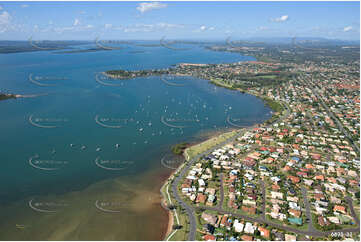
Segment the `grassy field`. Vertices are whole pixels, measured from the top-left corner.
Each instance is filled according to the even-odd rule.
[[[218,79],[212,79],[210,82],[215,85],[217,86],[226,87],[224,88],[234,89],[232,85],[230,84],[228,84],[222,80]]]
[[[189,227],[187,214],[185,212],[181,211],[179,204],[177,204],[176,200],[172,199],[172,204],[176,206],[176,209],[172,212],[173,218],[173,224],[176,225],[177,221],[175,217],[174,212],[175,211],[177,212],[179,221],[182,226],[182,228],[177,231],[169,240],[170,241],[181,241],[188,240],[188,233]],[[167,183],[162,187],[161,192],[163,196],[166,200],[168,205],[169,203],[170,205],[167,194],[166,189],[168,185],[168,183]],[[165,240],[175,231],[173,230],[166,236]],[[169,191],[171,198],[172,196],[170,190]]]
[[[177,207],[177,211],[180,223],[183,227],[176,232],[169,240],[170,241],[187,241],[188,239],[189,223],[188,218],[186,213],[181,211],[181,210],[178,205]],[[174,231],[173,229],[172,233]]]
[[[207,150],[220,143],[221,143],[235,135],[238,132],[236,130],[222,134],[218,136],[205,141],[201,143],[188,148],[185,151],[185,156],[187,160],[189,160],[201,153]]]

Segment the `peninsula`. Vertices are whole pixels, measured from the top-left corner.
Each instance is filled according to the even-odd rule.
[[[315,50],[303,49],[298,46],[284,46],[277,51],[268,52],[266,48],[259,49],[239,48],[238,51],[243,54],[256,51],[255,56],[262,56],[264,61],[212,65],[192,66],[179,65],[172,69],[163,70],[163,74],[195,76],[210,80],[217,85],[248,92],[265,99],[275,111],[274,116],[263,124],[227,133],[186,149],[184,153],[186,161],[165,183],[161,190],[166,204],[173,217],[173,226],[167,235],[166,240],[273,240],[338,240],[359,238],[360,191],[359,186],[359,134],[360,130],[359,95],[359,57],[347,49],[334,46]],[[236,47],[224,46],[224,52],[231,48],[234,52]]]

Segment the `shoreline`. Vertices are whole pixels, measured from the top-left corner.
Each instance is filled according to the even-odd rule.
[[[254,124],[250,126],[242,128],[235,128],[231,130],[233,131],[220,131],[220,133],[212,135],[205,140],[191,145],[184,150],[183,155],[185,159],[185,162],[181,165],[173,172],[170,175],[165,181],[161,187],[162,203],[168,199],[165,196],[162,191],[164,187],[168,185],[173,181],[174,175],[176,173],[182,169],[183,167],[190,159],[189,159],[187,151],[191,148],[211,140],[219,137],[227,133],[235,131],[238,131],[249,128],[267,124],[270,120],[274,119],[274,117],[279,115],[279,112],[278,112],[268,105],[266,97],[250,91],[238,88],[234,88],[221,84],[223,83],[213,82],[212,80],[208,80],[208,82],[214,85],[228,89],[233,90],[239,91],[241,93],[245,94],[245,93],[256,97],[261,99],[272,111],[272,116],[268,119],[262,122],[263,123]],[[168,213],[169,217],[167,232],[162,240],[166,240],[173,230],[172,227],[174,223],[174,216],[170,210],[166,209]],[[270,99],[274,102],[275,100]]]
[[[175,174],[179,172],[188,161],[187,157],[186,150],[190,148],[216,138],[225,133],[232,132],[239,129],[235,128],[231,130],[227,129],[223,131],[215,131],[214,133],[210,130],[211,135],[205,135],[206,137],[204,140],[193,143],[189,147],[184,150],[182,156],[183,156],[185,160],[178,168],[171,172],[169,176],[164,181],[161,186],[160,191],[162,197],[161,202],[161,204],[162,208],[166,210],[168,214],[168,221],[167,230],[163,239],[164,240],[166,240],[173,231],[173,226],[175,223],[174,215],[172,211],[171,210],[167,208],[168,204],[168,199],[166,195],[163,190],[164,189],[168,186],[169,186],[173,179]],[[207,134],[209,133],[208,131]]]

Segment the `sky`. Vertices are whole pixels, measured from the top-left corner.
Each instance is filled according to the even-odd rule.
[[[0,40],[26,40],[30,38],[37,40],[92,40],[96,38],[105,39],[137,39],[142,40],[167,38],[172,39],[218,40],[230,37],[237,39],[242,39],[262,37],[266,38],[283,37],[319,37],[332,39],[359,40],[360,32],[360,2],[354,2],[164,2],[148,2],[0,2]]]

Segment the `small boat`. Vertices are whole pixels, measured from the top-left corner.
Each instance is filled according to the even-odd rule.
[[[139,131],[142,132],[143,130],[143,128],[140,128]]]
[[[70,147],[74,147],[74,144],[70,144]]]
[[[101,151],[101,148],[99,146],[96,150],[97,152]]]
[[[116,148],[120,148],[118,147],[121,145],[117,144],[115,146]]]
[[[55,154],[56,152],[56,150],[54,148],[51,152],[51,154]]]
[[[86,146],[84,144],[81,148],[81,150],[85,150],[86,148]]]
[[[150,126],[152,126],[152,123],[150,122],[147,124]]]

